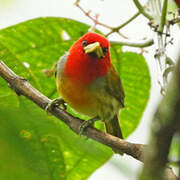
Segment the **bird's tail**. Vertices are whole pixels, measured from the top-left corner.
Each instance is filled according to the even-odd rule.
[[[117,115],[115,115],[113,119],[109,121],[105,121],[104,124],[105,122],[105,126],[106,132],[112,135],[120,138],[123,139],[123,137],[119,121]]]
[[[105,123],[105,126],[106,132],[112,135],[120,138],[123,139],[123,137],[119,121],[117,115],[111,120],[103,123]],[[116,153],[120,153],[118,154],[123,155],[123,152],[119,150],[115,149],[112,150]]]

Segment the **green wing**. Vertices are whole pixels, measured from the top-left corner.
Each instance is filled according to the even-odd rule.
[[[107,79],[108,83],[107,84],[106,89],[110,95],[111,94],[114,97],[121,103],[122,107],[124,107],[124,99],[125,95],[121,80],[113,65],[111,65],[109,71],[107,75]]]

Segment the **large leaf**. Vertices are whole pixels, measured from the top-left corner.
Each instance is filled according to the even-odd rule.
[[[147,65],[143,56],[136,54],[138,53],[128,52],[117,52],[120,47],[116,46],[112,46],[112,61],[114,62],[115,66],[119,73],[122,80],[125,92],[125,108],[121,110],[120,115],[120,120],[124,136],[126,137],[135,130],[135,129],[138,125],[142,116],[147,103],[149,97],[150,87],[150,78],[148,69]]]
[[[0,153],[0,169],[1,167],[0,179],[27,180],[38,179],[36,180],[41,180],[78,179],[86,179],[92,172],[106,161],[112,155],[111,150],[91,140],[87,140],[83,138],[79,138],[79,136],[75,134],[66,126],[61,122],[53,117],[49,118],[46,114],[35,105],[24,98],[18,98],[12,94],[12,98],[10,95],[1,99],[0,118],[1,116],[0,125],[0,144],[1,148]],[[12,101],[18,101],[19,105],[16,107],[12,105]],[[5,106],[3,102],[8,103]]]
[[[61,122],[53,117],[49,117],[40,109],[30,101],[16,96],[9,88],[5,81],[0,78],[0,142],[1,146],[0,155],[1,160],[0,165],[1,170],[0,179],[4,179],[8,180],[13,179],[40,179],[44,180],[55,179],[85,179],[96,169],[108,160],[112,156],[112,151],[108,148],[91,140],[87,140],[75,134]],[[56,60],[68,50],[72,43],[88,31],[89,26],[76,21],[60,18],[37,18],[5,29],[0,31],[0,57],[13,71],[27,79],[38,89],[46,95],[52,98],[57,97],[54,77],[46,78],[42,71],[51,67]],[[121,53],[121,46],[112,46],[112,58],[118,71],[120,72],[126,93],[126,108],[121,112],[120,117],[124,135],[128,136],[137,126],[141,117],[149,96],[150,82],[148,69],[143,57],[134,53]],[[140,69],[138,73],[135,72]]]

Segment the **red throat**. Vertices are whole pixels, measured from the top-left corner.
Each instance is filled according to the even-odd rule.
[[[69,51],[69,53],[70,53],[66,62],[65,69],[65,74],[69,77],[70,77],[74,80],[86,85],[92,82],[98,78],[99,77],[104,76],[108,73],[109,67],[111,63],[110,61],[109,44],[108,40],[98,34],[94,33],[87,33],[74,44],[73,45]],[[105,55],[105,57],[101,58],[94,57],[84,53],[84,48],[83,50],[82,41],[87,39],[88,43],[99,42],[102,48],[104,47],[108,47],[108,51]]]

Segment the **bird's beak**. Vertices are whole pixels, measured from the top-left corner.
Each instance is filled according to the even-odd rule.
[[[104,57],[105,56],[103,52],[102,48],[99,42],[94,42],[96,43],[92,43],[88,45],[85,47],[84,48],[85,53],[88,54],[95,53],[96,54],[98,58]]]

